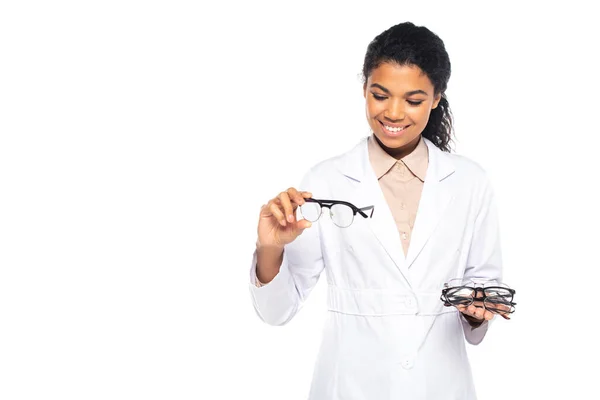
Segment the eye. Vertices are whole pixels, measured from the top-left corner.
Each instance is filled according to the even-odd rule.
[[[373,97],[378,101],[382,101],[386,99],[387,99],[387,97],[375,94],[376,93],[372,93]]]
[[[422,101],[417,101],[407,100],[408,103],[412,106],[417,106],[419,105],[424,101],[420,100]]]

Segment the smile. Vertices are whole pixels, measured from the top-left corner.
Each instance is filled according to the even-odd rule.
[[[408,128],[411,125],[399,126],[392,126],[385,124],[380,121],[379,122],[383,128],[384,132],[388,134],[393,136],[398,135]]]

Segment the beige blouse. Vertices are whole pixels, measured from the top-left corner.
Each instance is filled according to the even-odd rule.
[[[422,137],[413,152],[401,159],[397,160],[385,152],[372,134],[368,141],[368,151],[371,165],[377,177],[387,203],[395,220],[405,255],[406,257],[410,242],[428,165],[428,149]]]

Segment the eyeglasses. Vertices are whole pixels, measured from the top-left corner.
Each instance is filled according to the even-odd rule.
[[[322,214],[324,208],[329,208],[329,212],[332,222],[337,226],[341,228],[349,227],[353,222],[355,215],[358,214],[365,218],[372,218],[374,206],[359,208],[348,202],[336,200],[326,200],[310,198],[306,198],[304,204],[299,207],[303,218],[311,222],[316,222]],[[370,210],[369,216],[364,212]]]
[[[463,306],[467,307],[473,303],[477,306],[481,305],[490,312],[499,314],[506,318],[507,315],[514,312],[516,303],[513,302],[513,298],[516,291],[510,288],[505,284],[499,283],[494,280],[487,281],[479,285],[472,281],[464,281],[460,279],[454,279],[444,285],[440,299],[443,301],[445,306]]]

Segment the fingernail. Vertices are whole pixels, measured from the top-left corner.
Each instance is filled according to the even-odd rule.
[[[309,220],[307,227],[309,228],[313,225],[312,224]]]
[[[287,218],[289,222],[293,222],[293,217],[290,213]]]

